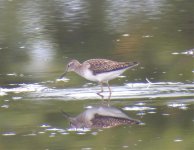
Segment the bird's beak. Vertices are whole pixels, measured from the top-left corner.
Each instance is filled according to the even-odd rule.
[[[67,74],[68,70],[68,65],[65,69],[65,72],[58,78],[61,79]]]
[[[66,71],[58,78],[61,79],[66,75],[67,71]]]

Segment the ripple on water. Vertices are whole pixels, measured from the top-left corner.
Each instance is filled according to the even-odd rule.
[[[185,55],[189,55],[194,56],[194,49],[188,49],[190,50],[186,50],[182,52],[174,52],[171,54],[176,55],[181,54]]]
[[[60,81],[67,82],[71,79],[64,77],[60,79],[56,79],[56,82],[62,82]]]
[[[61,133],[66,131],[66,130],[58,128],[47,128],[49,129],[45,129],[45,131],[53,131]]]
[[[13,136],[17,134],[14,132],[6,132],[1,135],[6,136]]]
[[[185,97],[192,97],[194,96],[193,87],[194,89],[194,84],[175,83],[171,82],[160,82],[154,83],[148,82],[150,83],[137,83],[129,84],[129,83],[123,86],[111,86],[112,92],[111,100],[112,99],[118,99],[145,98],[158,98]],[[50,88],[40,84],[34,83],[36,84],[22,84],[16,85],[20,87],[8,88],[0,88],[0,96],[3,96],[9,93],[30,93],[26,96],[31,99],[31,98],[35,99],[38,97],[39,100],[47,100],[55,98],[56,99],[69,101],[67,100],[76,100],[97,99],[102,99],[96,93],[100,90],[100,86],[93,86],[78,88],[63,88],[65,89]],[[109,95],[109,94],[106,89],[106,91],[101,94],[105,97]],[[18,99],[22,99],[22,97],[19,97],[15,96],[12,98],[16,100]],[[143,106],[143,103],[138,104]]]
[[[17,76],[17,74],[15,73],[9,73],[5,75],[9,76]]]
[[[176,138],[175,140],[174,138],[174,142],[182,142],[184,140],[180,138]]]
[[[14,100],[18,100],[22,99],[22,97],[18,97],[17,95],[17,97],[15,96],[11,98]]]
[[[6,94],[9,93],[19,93],[34,92],[39,92],[45,90],[43,89],[47,89],[47,87],[42,86],[44,85],[34,84],[19,84],[18,87],[10,88],[0,88],[0,96],[8,95]],[[20,99],[23,97],[13,97],[13,99]]]
[[[188,109],[187,104],[181,103],[170,103],[166,106],[173,108],[178,108],[183,110],[187,110]]]
[[[59,133],[59,131],[53,131],[47,130],[46,132],[42,131],[38,132],[38,134],[43,134],[48,133],[49,135],[49,137],[56,137],[58,135],[66,135],[71,134],[69,133],[73,131],[74,132],[75,131],[76,134],[81,135],[86,134],[86,131],[81,131],[73,130],[63,130],[62,132],[62,129]],[[28,136],[29,135],[30,137],[30,134],[24,136]]]
[[[0,107],[2,108],[10,108],[8,107],[10,106],[5,104]]]
[[[4,96],[8,94],[7,93],[2,91],[1,92],[1,87],[0,89],[0,96]]]
[[[38,133],[40,134],[49,133],[49,137],[54,137],[58,134],[65,135],[70,134],[66,131],[68,131],[68,129],[63,129],[50,126],[52,125],[45,124],[43,124],[39,127],[44,128],[44,131],[39,131]]]
[[[81,150],[92,150],[92,148],[90,147],[84,147],[86,148],[81,148]]]
[[[43,124],[39,127],[46,128],[52,127],[51,126],[47,124]]]
[[[92,131],[91,130],[90,128],[69,128],[68,131],[72,132],[73,131],[74,132],[75,131],[79,133]]]
[[[24,136],[37,136],[37,134],[35,133],[32,133],[23,135]]]
[[[155,110],[156,108],[144,106],[127,106],[123,108],[123,110],[130,111],[140,111],[151,110]]]

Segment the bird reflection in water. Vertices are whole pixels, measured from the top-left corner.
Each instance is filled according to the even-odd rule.
[[[70,128],[109,128],[118,126],[123,125],[127,125],[140,124],[141,122],[137,120],[131,118],[127,115],[121,110],[117,108],[110,106],[99,106],[97,107],[93,107],[89,109],[86,110],[77,116],[75,117],[71,117],[64,112],[63,112],[65,116],[69,119],[70,123]]]

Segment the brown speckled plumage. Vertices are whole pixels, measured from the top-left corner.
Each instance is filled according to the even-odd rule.
[[[120,62],[104,59],[91,59],[84,62],[85,64],[86,62],[90,64],[90,68],[93,72],[94,75],[106,72],[116,71],[117,70],[126,69],[138,64],[137,62]]]
[[[87,109],[76,116],[75,117],[71,117],[67,115],[67,114],[63,112],[70,122],[70,128],[109,128],[124,125],[129,126],[127,125],[142,124],[142,122],[138,120],[132,118],[128,116],[125,112],[118,108],[110,106],[94,106],[91,108]]]
[[[95,128],[108,128],[117,126],[122,125],[128,125],[139,124],[140,122],[136,120],[124,118],[109,116],[104,116],[96,114],[95,113],[95,117],[91,120],[92,124],[92,127]]]

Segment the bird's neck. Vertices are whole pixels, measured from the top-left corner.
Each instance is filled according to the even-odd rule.
[[[82,65],[83,64],[77,64],[74,71],[75,72],[81,76],[83,76],[83,69],[81,68],[83,68]]]

